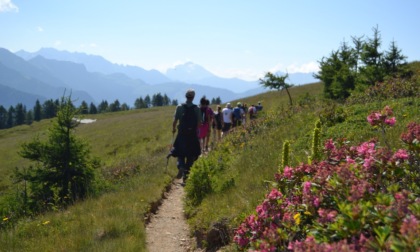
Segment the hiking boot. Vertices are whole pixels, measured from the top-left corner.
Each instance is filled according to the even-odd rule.
[[[178,167],[178,173],[176,177],[177,179],[181,179],[183,176],[184,170],[181,166],[179,169]]]

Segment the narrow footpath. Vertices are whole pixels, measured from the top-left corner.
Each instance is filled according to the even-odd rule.
[[[182,179],[175,179],[171,185],[171,189],[166,193],[162,204],[159,208],[156,214],[152,215],[149,223],[146,228],[147,241],[147,247],[149,252],[196,252],[203,251],[195,249],[195,239],[189,237],[189,228],[186,222],[183,209],[184,189],[182,185],[181,186]]]

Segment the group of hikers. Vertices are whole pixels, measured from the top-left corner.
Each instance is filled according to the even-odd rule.
[[[178,131],[170,153],[168,157],[172,156],[177,157],[178,179],[183,178],[183,184],[188,177],[189,171],[194,162],[198,159],[202,152],[207,152],[211,136],[213,136],[213,141],[218,142],[234,128],[246,124],[248,120],[252,120],[256,118],[258,111],[263,110],[260,101],[257,106],[252,105],[249,107],[239,101],[233,109],[231,104],[227,103],[224,109],[218,104],[214,112],[210,105],[209,101],[204,95],[200,100],[199,107],[193,103],[195,95],[195,90],[189,89],[186,93],[186,102],[177,106],[174,116],[172,132],[174,134]]]

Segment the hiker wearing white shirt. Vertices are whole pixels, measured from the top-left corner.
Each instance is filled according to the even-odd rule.
[[[224,107],[222,111],[223,117],[223,126],[222,133],[223,131],[223,136],[227,135],[231,128],[233,120],[232,117],[233,112],[230,103],[227,103],[225,109]]]

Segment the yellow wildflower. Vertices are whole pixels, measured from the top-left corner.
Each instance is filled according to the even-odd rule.
[[[41,224],[46,225],[50,223],[50,221],[46,221]]]
[[[3,220],[3,221],[7,221],[9,218],[8,217],[4,217]]]
[[[293,217],[295,221],[296,224],[299,225],[301,221],[301,217],[300,213],[298,213],[293,216]]]

